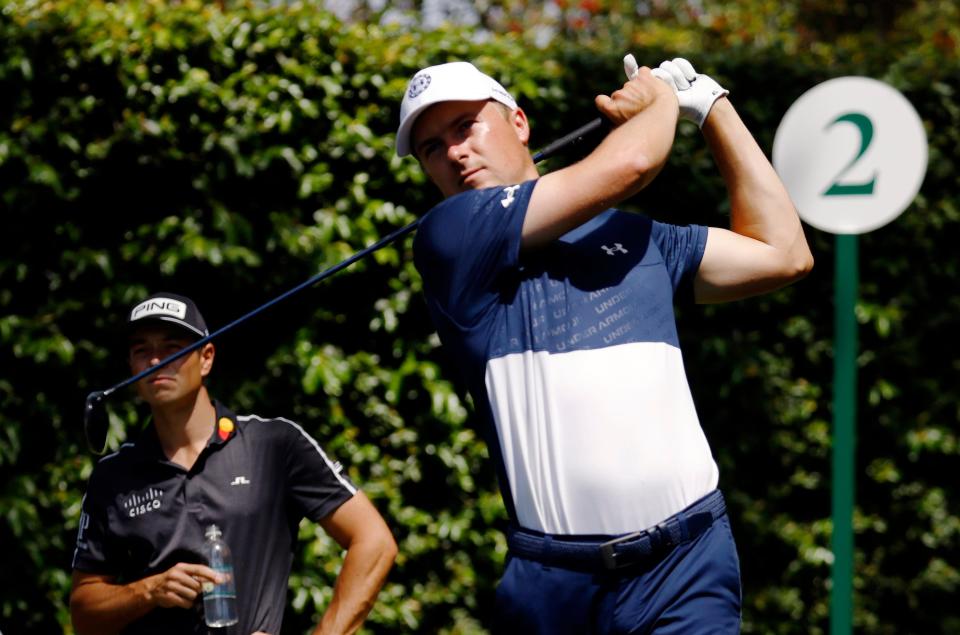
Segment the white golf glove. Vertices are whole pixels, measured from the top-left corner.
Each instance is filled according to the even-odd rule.
[[[681,117],[695,123],[701,128],[715,101],[730,93],[707,75],[697,73],[691,64],[685,58],[676,58],[671,61],[663,61],[658,68],[652,69],[651,73],[671,86],[678,98]],[[639,68],[633,55],[629,54],[624,57],[624,69],[628,79],[632,79]]]

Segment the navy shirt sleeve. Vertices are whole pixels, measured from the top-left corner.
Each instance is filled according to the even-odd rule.
[[[288,421],[289,426],[286,459],[288,495],[295,509],[302,515],[313,521],[318,521],[328,516],[356,493],[356,487],[343,473],[343,468],[341,464],[330,459],[315,439],[306,432],[297,424]]]
[[[681,226],[668,224],[654,221],[652,227],[652,237],[661,253],[669,276],[675,292],[682,287],[688,287],[698,269],[704,253],[708,228],[700,225]]]
[[[414,245],[416,266],[423,279],[426,292],[455,323],[465,326],[475,323],[496,299],[495,282],[504,271],[518,265],[522,227],[531,193],[536,181],[529,181],[518,185],[465,192],[447,199],[429,212],[420,223]]]

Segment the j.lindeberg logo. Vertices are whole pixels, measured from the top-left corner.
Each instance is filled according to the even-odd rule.
[[[245,476],[241,475],[242,476],[236,476],[230,484],[232,486],[244,485],[248,485],[251,483]]]
[[[145,491],[130,495],[123,503],[123,507],[127,510],[128,516],[131,518],[144,515],[157,510],[161,508],[161,502],[164,492],[154,488],[150,488]]]
[[[415,98],[421,94],[427,89],[431,82],[431,77],[428,73],[415,76],[411,81],[408,92],[408,97],[411,99]]]

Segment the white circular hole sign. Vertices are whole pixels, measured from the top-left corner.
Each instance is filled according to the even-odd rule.
[[[828,80],[807,91],[787,111],[776,132],[773,148],[773,163],[804,221],[819,229],[837,234],[860,234],[876,229],[894,220],[911,204],[920,188],[927,167],[927,140],[920,117],[902,94],[887,84],[871,78],[851,76]]]

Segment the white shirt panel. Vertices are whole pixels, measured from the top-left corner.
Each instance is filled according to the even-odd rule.
[[[492,359],[487,364],[485,381],[519,524],[527,528],[553,534],[621,534],[648,528],[678,512],[717,487],[718,470],[698,419],[686,380],[680,350],[666,343],[638,342],[598,349],[556,353],[526,351]]]

